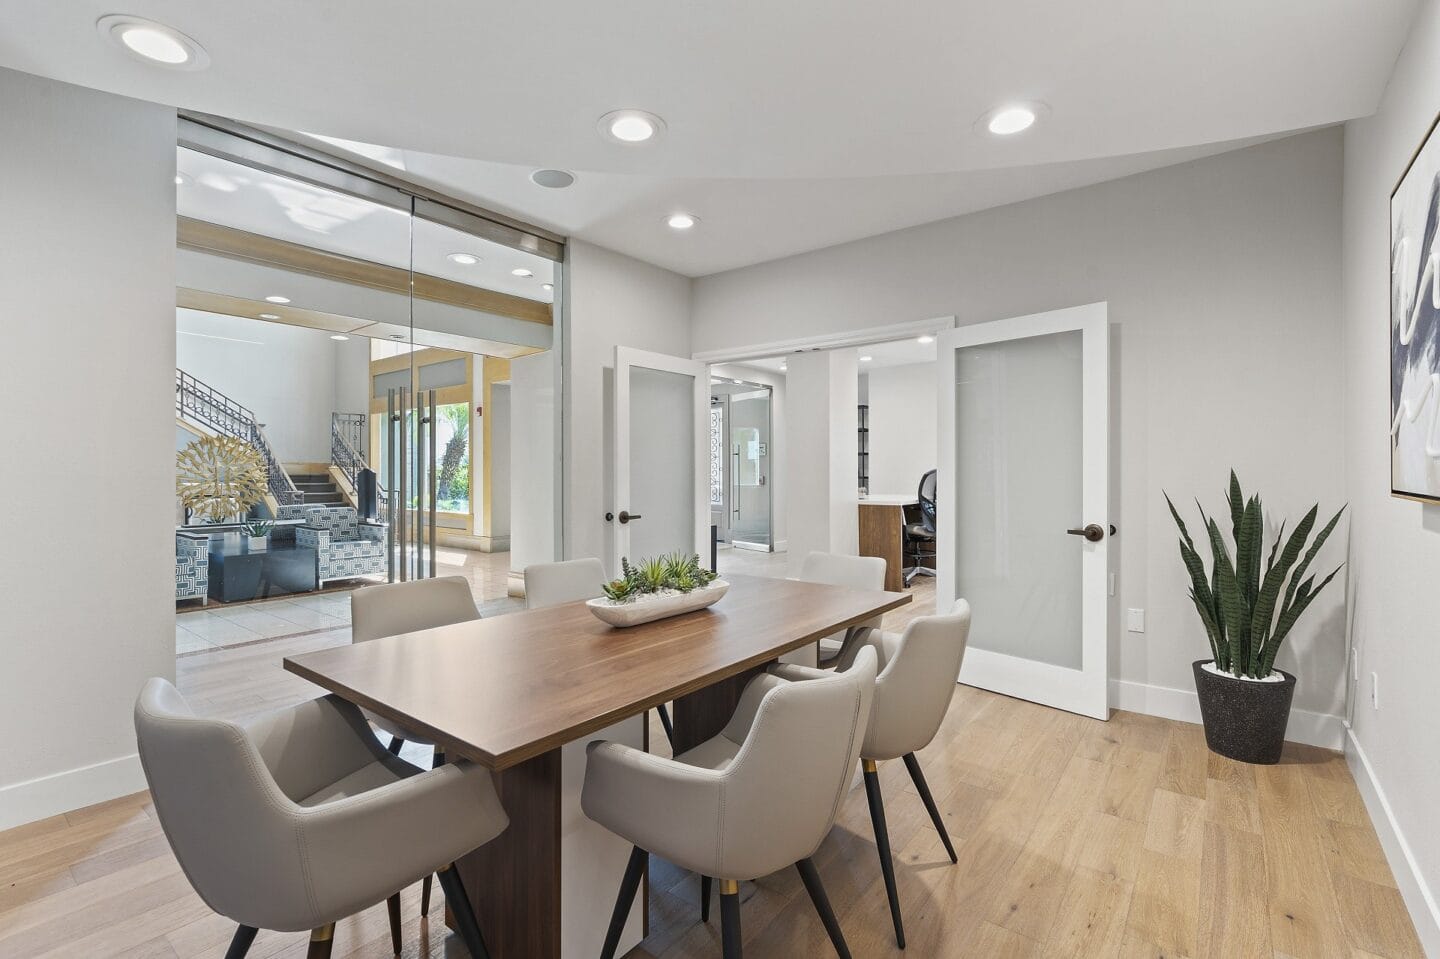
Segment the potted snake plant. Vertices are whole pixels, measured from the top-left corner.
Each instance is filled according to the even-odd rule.
[[[1190,596],[1209,638],[1212,658],[1192,663],[1208,748],[1224,756],[1249,763],[1274,764],[1280,760],[1296,678],[1274,667],[1276,656],[1298,619],[1339,572],[1339,566],[1318,582],[1309,567],[1344,512],[1343,506],[1310,541],[1318,516],[1318,504],[1311,508],[1286,538],[1283,521],[1266,557],[1262,555],[1266,530],[1260,497],[1245,498],[1233,469],[1227,494],[1234,556],[1217,523],[1196,501],[1212,566],[1207,573],[1201,554],[1169,496],[1164,496],[1180,532],[1180,553],[1191,580]]]

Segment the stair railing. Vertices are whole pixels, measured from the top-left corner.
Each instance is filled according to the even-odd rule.
[[[241,439],[255,447],[266,466],[268,489],[280,506],[303,504],[304,497],[278,460],[261,424],[257,422],[253,411],[177,367],[176,372],[176,412],[178,417],[206,427],[220,434]]]
[[[360,451],[364,445],[364,438],[368,422],[366,414],[332,412],[331,449],[331,462],[348,480],[352,489],[358,493],[358,474],[369,467],[368,461]],[[377,477],[377,509],[381,521],[387,521],[388,498]]]

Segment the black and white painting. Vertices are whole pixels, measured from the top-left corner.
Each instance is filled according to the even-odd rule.
[[[1433,124],[1391,196],[1390,345],[1391,381],[1390,421],[1392,494],[1440,502],[1440,247],[1437,243],[1437,216],[1440,210],[1440,139]]]

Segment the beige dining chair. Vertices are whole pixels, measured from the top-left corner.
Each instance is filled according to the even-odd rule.
[[[879,557],[846,555],[811,551],[804,559],[798,579],[807,582],[874,591],[884,591],[887,561]],[[854,649],[869,629],[880,629],[881,617],[876,618],[820,640],[818,646],[818,665],[831,666]],[[796,662],[797,656],[782,657],[782,662]]]
[[[406,581],[365,587],[350,592],[352,644],[480,619],[469,582],[463,577],[452,576]],[[390,735],[389,752],[398,755],[405,741],[431,749],[431,769],[445,764],[443,746],[367,710],[363,714],[373,726]],[[428,916],[432,889],[431,877],[427,876],[422,887],[421,913]]]
[[[859,664],[858,651],[872,648],[879,664],[871,716],[860,753],[871,818],[898,946],[906,946],[878,771],[878,762],[902,758],[915,787],[953,863],[957,861],[956,853],[915,754],[932,742],[952,701],[967,644],[972,612],[967,600],[959,599],[946,614],[917,617],[899,634],[873,630],[849,657],[851,662]],[[848,662],[841,662],[839,669],[855,668]]]
[[[526,608],[532,610],[601,596],[606,579],[604,566],[598,558],[583,558],[567,561],[529,565],[524,570],[524,581]],[[667,706],[661,703],[656,709],[667,738],[673,745],[673,725]]]
[[[195,716],[173,684],[155,677],[144,685],[133,711],[139,754],[163,831],[188,880],[209,907],[239,924],[226,959],[243,959],[260,928],[289,932],[310,930],[310,959],[329,957],[336,921],[388,900],[394,950],[399,954],[399,891],[436,870],[467,949],[477,959],[488,957],[479,926],[452,862],[499,835],[509,825],[487,769],[462,762],[422,772],[381,748],[357,708],[331,695],[266,714],[242,724]]]
[[[669,760],[614,742],[591,742],[580,803],[587,816],[634,844],[602,950],[602,959],[612,959],[650,853],[656,854],[682,868],[719,879],[724,959],[742,957],[738,884],[795,865],[839,957],[848,959],[850,953],[811,858],[830,831],[863,742],[875,685],[876,655],[868,646],[858,652],[846,673],[829,673],[796,665],[784,666],[785,676],[762,674],[746,685],[733,716],[720,734]]]

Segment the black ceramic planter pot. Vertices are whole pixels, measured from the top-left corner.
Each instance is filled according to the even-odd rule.
[[[1212,661],[1193,662],[1193,669],[1208,748],[1223,756],[1244,762],[1258,764],[1276,764],[1280,761],[1296,680],[1293,675],[1280,671],[1284,681],[1270,683],[1245,681],[1226,674],[1217,674],[1201,668]]]

